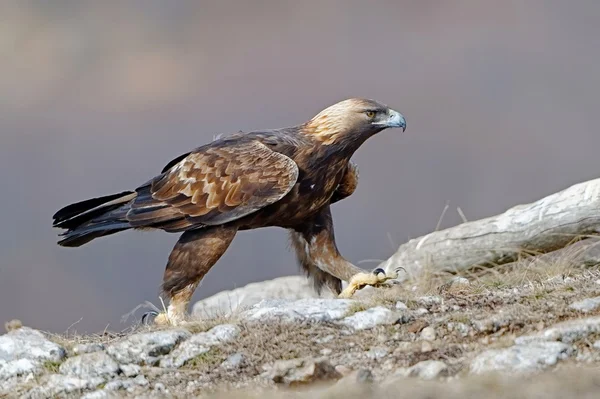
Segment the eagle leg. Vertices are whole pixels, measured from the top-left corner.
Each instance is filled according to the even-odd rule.
[[[290,232],[291,241],[300,265],[313,281],[315,289],[318,293],[323,286],[328,286],[336,295],[341,293],[341,280],[348,281],[355,275],[371,275],[368,272],[352,264],[341,255],[336,245],[330,206],[328,205],[311,218],[300,225],[294,227]]]
[[[186,321],[187,308],[194,292],[204,276],[226,251],[237,232],[237,227],[223,226],[207,227],[184,232],[175,245],[171,253],[164,273],[162,289],[169,300],[167,310],[156,315],[153,323],[161,325],[180,325]]]

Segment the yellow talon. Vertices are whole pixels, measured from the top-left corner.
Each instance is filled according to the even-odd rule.
[[[373,286],[377,286],[394,277],[387,276],[384,272],[377,272],[377,270],[372,273],[364,273],[364,272],[355,274],[350,280],[347,287],[339,294],[338,298],[348,298],[352,297],[355,292],[359,290],[368,285]]]

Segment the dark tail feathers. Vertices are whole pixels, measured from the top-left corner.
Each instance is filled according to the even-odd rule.
[[[63,239],[58,242],[59,245],[67,247],[78,247],[96,238],[116,233],[131,228],[131,226],[125,217],[130,207],[130,203],[136,196],[136,192],[126,191],[121,193],[87,200],[66,206],[57,212],[53,217],[53,226],[68,230],[62,234]]]

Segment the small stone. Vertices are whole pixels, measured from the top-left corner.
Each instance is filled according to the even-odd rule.
[[[162,355],[170,353],[178,344],[192,335],[186,330],[175,329],[144,333],[133,334],[120,341],[110,345],[107,348],[107,353],[120,363],[128,364],[132,363],[144,365],[155,365]]]
[[[443,302],[443,298],[438,296],[424,296],[416,299],[416,302],[420,305],[427,308],[432,306],[435,305],[441,305]]]
[[[364,311],[358,312],[350,316],[343,319],[341,323],[356,330],[370,329],[380,325],[389,325],[394,324],[398,321],[399,317],[397,314],[382,306],[371,308]]]
[[[160,392],[167,392],[167,390],[164,384],[160,383],[155,383],[153,389]]]
[[[600,333],[600,317],[593,317],[589,318],[584,318],[571,320],[559,323],[534,336],[540,337],[546,340],[559,340],[565,343],[571,343],[581,339],[586,338],[590,335]]]
[[[489,372],[495,372],[516,373],[538,371],[554,365],[560,360],[568,357],[572,352],[572,348],[564,343],[556,342],[531,342],[526,345],[515,345],[508,348],[487,350],[478,355],[472,362],[470,368],[471,373],[477,374]]]
[[[367,357],[374,360],[383,358],[384,357],[389,353],[389,349],[382,347],[372,347],[367,353]]]
[[[502,328],[507,327],[511,324],[512,320],[511,316],[502,314],[498,314],[482,320],[477,320],[473,322],[473,326],[474,326],[476,330],[482,333],[492,333],[496,332]]]
[[[149,383],[145,376],[141,374],[139,375],[133,379],[134,383],[137,385],[141,386],[145,386],[149,384]]]
[[[317,359],[303,358],[301,359],[281,360],[277,361],[271,366],[267,367],[267,375],[276,383],[292,386],[309,383],[317,381],[338,380],[343,376],[325,359]]]
[[[105,381],[101,378],[87,379],[81,379],[73,376],[69,376],[58,374],[52,374],[47,378],[45,383],[36,386],[28,392],[27,396],[33,398],[44,397],[63,397],[68,394],[82,391],[94,389]]]
[[[229,356],[221,365],[221,367],[227,370],[233,370],[239,368],[245,359],[244,355],[241,353],[236,353],[234,354]]]
[[[470,281],[467,278],[459,276],[455,276],[451,281],[451,283],[453,287],[458,286],[468,286],[470,285]]]
[[[335,335],[334,337],[333,333],[322,338],[318,338],[314,340],[315,342],[319,344],[324,344],[332,341],[335,339]]]
[[[430,312],[426,309],[424,308],[420,308],[415,311],[415,314],[417,317],[425,315],[429,313]]]
[[[122,373],[127,377],[131,378],[136,376],[140,374],[141,372],[141,368],[139,365],[133,364],[125,364],[120,366]]]
[[[407,310],[408,308],[406,304],[404,302],[398,301],[397,303],[396,301],[395,308],[398,310]]]
[[[29,359],[17,359],[9,362],[3,361],[5,360],[0,360],[0,381],[4,381],[14,377],[20,376],[31,375],[37,374],[41,372],[42,366],[38,363]]]
[[[160,360],[160,366],[166,368],[177,368],[183,366],[185,363],[198,356],[208,352],[212,347],[220,343],[228,342],[234,339],[240,332],[239,326],[231,325],[219,325],[206,332],[195,334],[188,339],[166,356]]]
[[[596,349],[600,350],[600,340],[598,340],[594,342],[593,345],[592,345],[594,349]]]
[[[417,377],[426,380],[431,380],[436,378],[444,373],[448,371],[448,366],[444,362],[435,360],[427,360],[418,363],[408,368],[398,369],[395,375],[399,375],[407,377]]]
[[[332,349],[328,348],[323,348],[325,349],[320,350],[320,354],[324,356],[328,356],[333,352]]]
[[[421,352],[423,353],[427,353],[433,351],[433,346],[431,342],[429,341],[423,341],[421,344]]]
[[[81,399],[103,399],[107,398],[108,399],[110,396],[108,392],[104,389],[100,389],[88,393],[82,396],[81,395]]]
[[[430,341],[434,341],[436,338],[436,332],[434,328],[430,326],[428,326],[423,329],[420,334],[420,338],[421,340]]]
[[[585,313],[593,311],[600,308],[600,297],[595,297],[591,298],[587,298],[580,301],[575,302],[569,306],[569,308]]]
[[[92,353],[87,353],[69,358],[60,365],[59,370],[61,374],[77,377],[83,379],[91,379],[95,378],[108,379],[117,375],[121,369],[115,360],[107,354],[103,352],[94,352]]]
[[[421,332],[424,328],[428,326],[428,322],[426,320],[420,319],[414,322],[408,326],[407,325],[407,330],[408,332],[417,334],[417,333]]]
[[[97,343],[91,343],[89,344],[79,344],[74,346],[72,350],[73,354],[78,355],[96,352],[102,351],[106,348],[103,344]]]

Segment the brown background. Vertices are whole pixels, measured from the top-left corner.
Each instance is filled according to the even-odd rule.
[[[442,226],[458,224],[457,205],[472,219],[488,216],[600,174],[599,74],[600,1],[583,1],[306,1],[168,2],[155,0],[120,2],[58,1],[5,1],[0,4],[0,221],[0,320],[19,318],[28,325],[63,332],[73,321],[80,332],[124,328],[118,319],[146,299],[155,302],[166,258],[178,236],[161,233],[126,232],[74,250],[57,247],[50,216],[60,207],[74,201],[133,188],[157,173],[172,158],[211,139],[214,134],[298,124],[331,103],[353,95],[377,99],[401,111],[408,120],[408,132],[388,131],[366,143],[354,157],[362,171],[357,193],[334,208],[339,247],[351,261],[389,257],[400,243],[434,229],[446,201],[452,206]],[[195,299],[250,282],[298,272],[283,231],[268,229],[240,234],[197,292]]]

